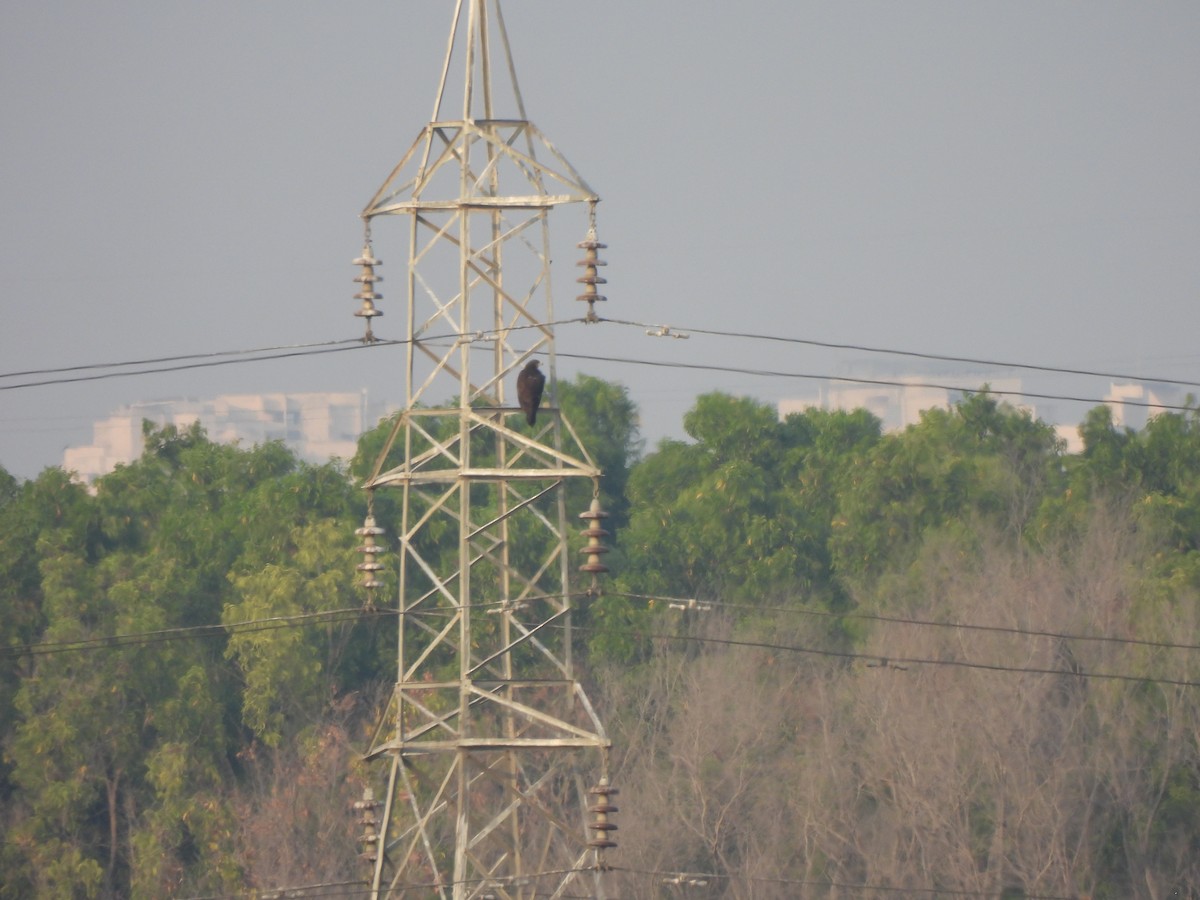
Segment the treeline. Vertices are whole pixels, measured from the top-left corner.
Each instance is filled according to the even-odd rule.
[[[615,532],[605,593],[578,614],[581,668],[615,740],[615,782],[622,791],[613,896],[672,896],[671,873],[705,873],[691,895],[718,897],[861,897],[941,890],[999,897],[1200,897],[1200,414],[1161,414],[1137,432],[1115,427],[1104,406],[1081,424],[1084,452],[1066,456],[1050,427],[982,393],[890,436],[869,413],[808,411],[780,421],[770,405],[719,394],[700,396],[684,422],[689,438],[641,452],[634,408],[622,387],[584,376],[560,385],[558,401],[606,473],[602,498]],[[349,806],[378,774],[358,763],[394,679],[394,619],[364,615],[354,580],[356,529],[366,514],[360,484],[391,426],[382,422],[348,464],[306,465],[277,443],[243,450],[210,442],[201,430],[149,429],[144,455],[85,489],[56,468],[23,483],[0,471],[0,898],[193,897],[362,879]],[[390,507],[381,495],[375,514],[386,527]]]

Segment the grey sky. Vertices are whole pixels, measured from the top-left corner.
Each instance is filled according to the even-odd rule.
[[[1059,366],[1113,369],[1200,381],[1200,164],[1200,3],[1074,2],[711,2],[507,0],[504,9],[529,116],[602,197],[598,232],[606,244],[608,317]],[[352,260],[361,247],[360,210],[429,118],[453,5],[451,0],[47,2],[0,7],[0,291],[0,372],[357,337]],[[379,396],[400,396],[400,355],[370,351],[0,392],[0,464],[24,478],[60,461],[63,447],[90,441],[90,423],[128,401],[232,392],[370,389]],[[667,341],[608,326],[559,332],[558,350],[830,374],[851,372],[860,355],[714,338]],[[649,439],[680,434],[680,418],[697,392],[718,388],[770,400],[813,392],[809,382],[564,360],[559,375],[582,370],[629,385]],[[381,336],[401,337],[401,297],[385,284]],[[1100,397],[1106,383],[1052,383],[1026,375],[1027,387]],[[570,210],[551,221],[571,255],[586,225]],[[575,259],[558,257],[557,296],[574,297]],[[401,257],[377,247],[395,284]]]

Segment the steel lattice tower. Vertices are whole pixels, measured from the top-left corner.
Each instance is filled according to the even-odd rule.
[[[596,484],[601,473],[557,405],[548,212],[563,204],[585,204],[589,215],[584,299],[596,299],[594,210],[598,197],[525,115],[498,0],[457,0],[432,119],[362,212],[367,236],[358,279],[369,341],[379,298],[371,225],[386,216],[407,224],[406,402],[365,485],[371,513],[363,529],[366,583],[377,590],[383,526],[399,538],[398,666],[394,694],[366,759],[390,762],[386,791],[380,801],[363,800],[366,854],[372,865],[372,897],[542,897],[600,891],[599,874],[609,840],[608,737],[572,669],[571,616],[579,560],[570,559],[566,487],[577,478]],[[543,358],[547,372],[546,399],[532,428],[512,402],[516,374],[533,357]],[[462,73],[461,118],[442,118],[456,73]],[[376,522],[384,500],[387,491],[396,521]],[[595,551],[601,514],[594,502],[589,514]],[[502,88],[515,109],[513,118],[501,118]],[[603,570],[593,552],[587,571]]]

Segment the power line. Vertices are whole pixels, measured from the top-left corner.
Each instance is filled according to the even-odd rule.
[[[1193,411],[1194,407],[1179,405],[1117,398],[1101,399],[1076,396],[1020,391],[989,389],[974,389],[937,383],[872,379],[815,373],[803,373],[695,363],[670,362],[572,353],[559,351],[555,354],[561,358],[571,358],[624,364],[708,371],[764,377],[815,380],[831,380],[852,383],[896,387],[919,387],[971,394],[986,393],[991,395],[1077,402],[1092,404],[1112,404],[1153,409],[1187,412]]]
[[[212,895],[188,898],[186,900],[307,900],[307,898],[338,898],[367,896],[372,893],[365,880],[351,881],[261,889],[244,893]]]
[[[1200,388],[1200,382],[1189,381],[1163,377],[1128,374],[1003,361],[919,352],[844,343],[838,343],[774,335],[696,328],[684,325],[686,332],[713,336],[772,341],[819,347],[827,349],[838,349],[924,359],[934,361],[963,363],[988,367],[1022,369],[1057,374],[1079,375],[1121,380],[1154,382]],[[601,318],[602,322],[642,328],[663,328],[664,326],[625,320]]]
[[[397,616],[402,612],[397,609],[368,610],[363,608],[348,608],[339,610],[267,618],[227,624],[192,626],[71,641],[44,642],[0,648],[0,658],[100,650],[113,650],[174,640],[241,634],[309,624],[328,624],[381,616]],[[1082,672],[1034,667],[1018,667],[972,661],[889,656],[885,659],[890,663],[912,665],[947,666],[981,670],[1028,674],[1055,675],[1139,683],[1152,683],[1184,687],[1200,687],[1200,682],[1116,673]],[[660,633],[637,629],[616,629],[609,632],[650,640],[691,641],[736,647],[753,648],[875,662],[886,658],[877,654],[734,639]],[[573,630],[595,632],[600,630],[594,626],[572,625]],[[943,625],[913,620],[907,624],[922,625]],[[1111,638],[1115,641],[1136,643],[1130,639]]]
[[[1111,404],[1159,410],[1190,412],[1196,409],[1192,406],[1118,398],[1100,398],[1042,393],[1022,390],[1003,390],[991,388],[972,388],[938,383],[865,378],[821,373],[806,373],[673,361],[652,360],[555,351],[557,357],[601,362],[649,366],[661,368],[707,371],[763,377],[842,382],[890,387],[935,389],[966,394],[977,394],[1075,402],[1097,405]]]
[[[360,340],[331,342],[333,346],[327,344],[297,345],[308,348],[284,352],[261,351],[269,355],[242,355],[246,351],[233,351],[208,355],[214,357],[241,355],[241,358],[210,358],[206,361],[139,369],[135,371],[115,371],[40,380],[0,386],[0,391],[5,391],[62,384],[96,381],[124,377],[175,372],[249,362],[255,362],[290,358],[359,349],[364,346]],[[139,365],[139,363],[127,362],[80,367],[85,369],[110,368]],[[74,368],[45,371],[49,372],[64,372],[77,370]]]
[[[177,640],[237,635],[310,624],[332,624],[380,615],[399,614],[393,610],[367,610],[363,608],[345,608],[345,609],[281,616],[223,624],[212,624],[180,627],[147,632],[122,634],[72,640],[50,641],[0,647],[0,658],[9,658],[101,650],[113,650]]]
[[[1063,676],[1136,683],[1148,683],[1182,687],[1200,687],[1200,682],[1116,673],[1075,671],[1035,667],[1018,667],[964,660],[887,656],[821,648],[724,638],[659,633],[634,629],[605,629],[606,633],[619,634],[642,639],[707,643],[725,646],[762,649],[878,663],[882,661],[892,664],[936,666],[945,666],[979,670],[1022,674]],[[595,627],[574,625],[575,630],[596,632],[601,630]]]
[[[702,887],[708,882],[719,881],[724,882],[735,881],[754,884],[801,887],[808,887],[914,896],[988,898],[1003,898],[1001,893],[961,889],[900,887],[828,880],[756,876],[743,873],[705,873],[657,870],[610,864],[603,870],[584,868],[542,872],[519,876],[521,880],[605,871],[662,879],[661,883]],[[248,900],[254,896],[263,900],[292,898],[299,900],[306,898],[345,898],[366,896],[372,892],[361,880],[311,885],[282,887],[242,893],[191,897],[186,900]],[[435,890],[460,884],[480,884],[479,879],[451,882],[434,882],[402,885],[406,890],[417,889]],[[1026,900],[1080,900],[1072,895],[1054,895],[1021,893]],[[515,877],[495,879],[498,883],[512,883],[519,879]],[[583,896],[557,893],[553,897]],[[532,896],[552,896],[537,893]]]
[[[0,379],[46,375],[69,375],[65,377],[0,386],[0,391],[150,374],[159,374],[247,362],[266,361],[381,346],[395,346],[404,345],[414,342],[406,339],[364,341],[360,338],[268,347],[254,349],[219,351],[115,362],[99,363],[1,373]],[[450,333],[419,337],[413,341],[433,341],[453,339],[487,340],[490,334],[483,332]],[[503,330],[509,332],[552,327],[586,321],[582,317],[546,323],[508,326]],[[117,369],[148,365],[159,367],[120,372],[105,372],[88,375],[70,376],[69,373],[90,371],[100,369]],[[181,363],[164,367],[164,363]]]
[[[28,377],[35,375],[60,374],[98,369],[161,364],[165,363],[269,353],[285,350],[303,350],[349,343],[349,340],[342,340],[238,350],[232,350],[149,358],[119,362],[86,364],[53,368],[36,369],[4,373],[0,373],[0,378]],[[362,343],[356,339],[354,343]]]
[[[944,888],[917,888],[804,879],[775,878],[749,875],[744,873],[729,873],[723,874],[650,870],[615,865],[608,867],[613,871],[659,878],[680,879],[675,883],[686,884],[688,880],[735,881],[754,883],[808,887],[832,888],[842,890],[865,891],[911,895],[986,898],[1003,898],[1003,894],[994,892]],[[1033,894],[1021,892],[1023,900],[1081,900],[1074,896]]]
[[[200,639],[254,633],[288,627],[319,624],[334,624],[386,616],[397,616],[402,613],[400,609],[351,607],[339,609],[232,622],[179,627],[146,632],[134,632],[88,638],[45,641],[15,645],[0,646],[0,659],[63,653],[122,649],[178,640]],[[539,595],[521,598],[520,603],[567,597],[589,596],[590,592],[578,592],[564,595]],[[410,616],[451,616],[453,610],[431,610],[409,611]],[[475,604],[476,608],[501,610],[505,605],[501,601]]]
[[[761,606],[751,604],[740,604],[714,600],[699,601],[694,598],[686,598],[618,592],[607,592],[607,596],[621,596],[629,598],[680,604],[703,603],[719,608],[780,613],[839,619],[852,619],[918,626],[1012,634],[1022,636],[1086,642],[1100,642],[1176,650],[1200,650],[1200,645],[1192,644],[1119,637],[1108,635],[1089,635],[993,625],[918,619],[869,613],[839,612],[798,607]]]
[[[374,892],[368,887],[355,888],[368,882],[352,881],[261,889],[250,892],[191,897],[186,900],[274,900],[304,900],[308,898],[351,897],[365,896]],[[401,886],[406,890],[437,890],[458,885],[517,885],[538,879],[603,871],[593,866],[548,870],[518,875],[419,883],[406,883]],[[533,896],[586,899],[580,896],[556,892],[552,894],[534,892]]]
[[[134,361],[95,364],[0,374],[0,379],[38,374],[58,374],[97,369],[118,368],[187,360],[204,360],[153,368],[46,379],[0,386],[0,391],[149,374],[158,374],[246,362],[264,361],[348,350],[409,344],[409,339],[381,340],[365,343],[360,338],[338,341],[263,348],[255,350],[227,351]],[[968,358],[761,334],[691,328],[692,332],[717,336],[773,341],[982,365],[1026,369],[1050,373],[1085,375],[1124,380],[1149,381],[1186,386],[1200,387],[1200,383],[1175,379]],[[981,391],[953,385],[772,370],[558,352],[559,357],[625,364],[721,372],[762,377],[826,380],[892,387],[917,387],[968,393]],[[1193,407],[1120,398],[1105,399],[1024,391],[992,390],[987,392],[996,395],[1097,404],[1111,403],[1126,406],[1190,412]],[[426,342],[452,339],[489,340],[493,335],[485,332],[434,334],[413,339]],[[582,317],[549,323],[506,327],[507,332],[587,322]],[[611,324],[642,327],[648,324],[616,319],[600,319]]]

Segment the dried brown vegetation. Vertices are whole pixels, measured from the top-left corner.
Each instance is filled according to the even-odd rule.
[[[861,897],[866,885],[921,892],[939,888],[988,896],[1140,897],[1200,896],[1195,806],[1200,688],[1093,677],[1126,672],[1180,681],[1200,681],[1200,657],[1193,651],[1038,635],[1108,635],[1147,640],[1195,633],[1195,596],[1149,603],[1138,584],[1146,561],[1129,513],[1104,512],[1069,546],[1041,554],[993,539],[968,548],[952,539],[928,545],[902,584],[860,598],[861,607],[913,619],[988,624],[1022,633],[874,621],[859,654],[878,654],[873,663],[751,647],[702,644],[692,653],[664,645],[636,676],[613,672],[606,684],[606,708],[622,749],[618,777],[623,793],[620,865],[639,872],[689,872],[716,875],[703,889],[707,897]],[[774,627],[769,635],[710,621],[699,634],[813,647],[812,629]],[[653,896],[654,876],[624,873],[631,896]],[[997,669],[966,668],[951,663],[993,664]],[[779,614],[777,622],[804,618]]]

